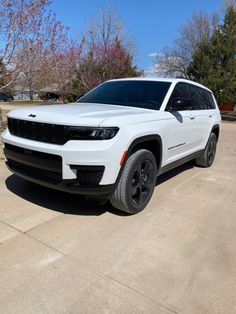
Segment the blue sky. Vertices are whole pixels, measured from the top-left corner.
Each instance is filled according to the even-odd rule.
[[[140,68],[147,69],[152,62],[152,58],[148,56],[150,53],[160,51],[165,47],[170,45],[173,40],[177,37],[180,26],[184,24],[188,18],[190,18],[193,12],[197,10],[202,10],[209,13],[216,11],[222,8],[222,0],[145,0],[110,0],[109,2],[100,0],[53,0],[51,6],[56,13],[59,19],[65,24],[69,26],[73,35],[80,34],[86,27],[86,25],[91,17],[96,15],[99,9],[107,2],[114,7],[123,21],[125,26],[136,45],[135,62]]]

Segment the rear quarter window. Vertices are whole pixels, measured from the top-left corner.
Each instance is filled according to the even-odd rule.
[[[208,92],[210,91],[204,90],[205,94],[206,102],[206,109],[214,109],[216,108],[212,93]]]

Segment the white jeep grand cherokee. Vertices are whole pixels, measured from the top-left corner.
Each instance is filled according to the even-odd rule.
[[[121,210],[132,214],[143,210],[148,203],[155,187],[157,176],[191,159],[195,159],[197,164],[204,167],[210,167],[215,157],[217,142],[219,136],[221,117],[214,97],[211,91],[205,87],[196,83],[181,79],[134,78],[113,80],[102,84],[84,96],[76,104],[43,106],[13,110],[8,115],[8,127],[3,134],[4,151],[8,168],[15,174],[33,182],[59,190],[91,196],[109,198],[113,206]]]

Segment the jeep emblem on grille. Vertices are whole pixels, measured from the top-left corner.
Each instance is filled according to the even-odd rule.
[[[35,114],[31,114],[27,116],[30,117],[35,118],[37,116]]]

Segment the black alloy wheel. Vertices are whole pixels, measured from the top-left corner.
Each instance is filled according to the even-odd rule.
[[[152,192],[153,188],[153,173],[154,168],[152,163],[149,159],[142,161],[135,170],[133,174],[133,177],[131,182],[132,200],[135,206],[142,206],[146,201],[149,197]]]
[[[157,171],[157,167],[156,160],[153,154],[149,151],[144,149],[140,149],[129,156],[127,160],[115,191],[110,197],[110,201],[112,205],[116,208],[120,210],[131,214],[135,214],[141,211],[145,208],[152,196],[156,183]]]

